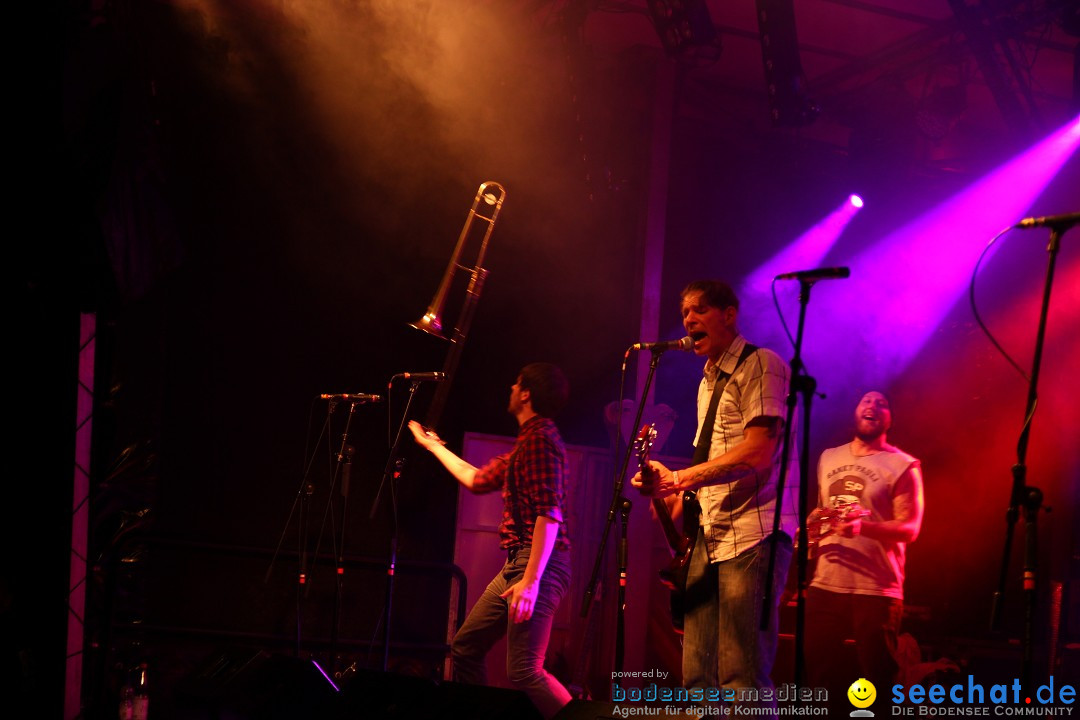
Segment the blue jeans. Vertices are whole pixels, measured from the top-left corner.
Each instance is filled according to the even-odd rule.
[[[570,694],[543,666],[554,615],[569,585],[570,577],[569,552],[554,549],[542,577],[540,589],[532,617],[519,624],[509,619],[507,600],[499,596],[522,577],[529,558],[529,548],[525,547],[506,563],[485,590],[456,634],[451,646],[455,681],[483,685],[487,683],[485,655],[503,635],[507,634],[507,676],[512,686],[525,692],[544,717],[551,718],[572,699]]]
[[[780,595],[784,588],[792,553],[792,543],[786,534],[773,535],[777,540],[771,603],[771,617],[767,631],[760,630],[765,581],[773,539],[768,539],[730,560],[714,563],[708,561],[703,532],[700,528],[688,571],[683,643],[683,684],[688,688],[735,688],[746,687],[769,688],[773,686],[770,675],[776,654]]]

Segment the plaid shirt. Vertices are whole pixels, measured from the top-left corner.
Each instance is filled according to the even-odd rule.
[[[496,457],[477,470],[472,489],[474,493],[487,493],[502,488],[503,516],[499,529],[500,547],[507,549],[531,545],[536,517],[541,515],[559,523],[556,548],[566,550],[570,547],[563,510],[566,490],[566,450],[553,420],[535,415],[521,426],[513,451]],[[516,527],[514,503],[524,528]],[[510,485],[514,486],[516,498],[511,492]],[[506,481],[512,472],[512,482]]]
[[[785,420],[790,369],[774,351],[760,348],[750,354],[736,371],[736,363],[747,341],[739,334],[715,365],[706,365],[698,393],[698,437],[701,430],[719,371],[734,372],[720,398],[710,445],[709,459],[716,458],[742,442],[747,422],[759,417],[774,417]],[[712,562],[728,560],[758,544],[773,532],[776,498],[783,439],[779,436],[771,468],[755,475],[702,488],[697,493],[708,554]],[[796,455],[796,432],[793,426],[780,529],[793,538],[799,522],[796,514],[799,468]]]

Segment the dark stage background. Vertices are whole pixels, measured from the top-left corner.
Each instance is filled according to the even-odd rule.
[[[311,458],[310,540],[318,533],[330,486],[330,448],[319,432],[328,410],[318,393],[379,392],[389,402],[358,407],[349,433],[355,449],[343,550],[357,562],[342,610],[342,633],[363,646],[345,660],[378,666],[382,573],[393,527],[387,495],[369,520],[407,392],[393,374],[441,369],[448,345],[410,328],[432,298],[480,181],[497,180],[508,192],[484,264],[490,271],[439,428],[453,448],[467,431],[512,435],[516,428],[504,405],[518,367],[540,359],[565,368],[574,392],[560,425],[567,442],[605,448],[604,406],[618,397],[623,351],[639,334],[656,89],[666,61],[659,47],[636,45],[606,55],[553,21],[542,3],[389,6],[375,2],[298,4],[253,2],[57,3],[42,14],[37,81],[27,77],[16,148],[23,173],[12,208],[30,221],[12,236],[17,273],[10,476],[3,605],[6,677],[44,698],[48,717],[61,714],[79,311],[97,313],[97,339],[84,698],[88,716],[110,716],[124,668],[142,658],[189,673],[209,648],[247,641],[287,652],[296,631],[295,567],[302,479]],[[928,160],[927,141],[901,129],[858,148],[769,124],[763,93],[726,95],[684,68],[675,75],[676,96],[688,98],[671,119],[659,338],[679,338],[678,291],[688,280],[716,275],[737,283],[857,190],[868,200],[823,264],[839,264],[961,190],[1065,122],[1077,109],[1053,107],[1033,132],[975,120],[950,166]],[[939,650],[1017,664],[1020,534],[1014,542],[1005,632],[989,635],[985,625],[1004,540],[1004,512],[1027,389],[978,331],[965,300],[958,300],[904,370],[888,380],[897,422],[891,440],[924,460],[928,509],[923,535],[910,549],[908,591],[921,641]],[[1077,316],[1080,261],[1075,230],[1063,241],[1029,459],[1031,483],[1043,488],[1053,512],[1040,514],[1040,658],[1045,657],[1051,583],[1064,587],[1063,641],[1077,642]],[[457,490],[445,474],[411,451],[396,493],[402,573],[395,668],[432,674],[440,653],[428,646],[444,632]],[[1046,258],[1044,233],[1001,250],[981,281],[989,318],[1006,327],[1018,362],[1029,366]],[[660,369],[656,397],[680,415],[664,454],[681,455],[691,446],[699,359],[671,354]],[[816,404],[810,456],[850,438],[850,412],[865,386],[835,381]],[[1069,160],[1026,214],[1074,212],[1080,202],[1080,159]],[[303,615],[305,633],[324,640],[331,631],[332,578],[322,567]],[[412,414],[425,412],[435,386],[421,386]],[[340,443],[346,412],[337,409],[328,438]],[[812,318],[808,333],[833,322],[832,310]],[[894,269],[921,283],[922,266]],[[465,278],[458,272],[451,297],[461,297]],[[326,528],[322,551],[343,525]]]

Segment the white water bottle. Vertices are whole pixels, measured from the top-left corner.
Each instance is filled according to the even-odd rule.
[[[136,681],[133,693],[132,712],[132,716],[131,720],[147,720],[148,714],[149,696],[147,686],[147,663],[143,662],[137,667]]]

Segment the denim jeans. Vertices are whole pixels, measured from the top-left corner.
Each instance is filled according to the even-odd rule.
[[[777,534],[776,551],[769,627],[764,632],[760,628],[765,582],[773,540],[769,539],[731,559],[715,563],[708,562],[703,532],[700,528],[688,571],[683,648],[683,683],[688,688],[737,688],[744,687],[769,688],[773,687],[770,675],[776,654],[780,595],[784,588],[792,553],[792,542],[785,533]]]
[[[454,679],[459,682],[482,685],[487,683],[485,655],[503,635],[507,634],[507,678],[514,687],[524,691],[545,718],[552,717],[571,700],[570,694],[543,666],[554,615],[569,585],[570,577],[569,552],[554,549],[541,579],[541,584],[533,614],[530,619],[521,623],[514,623],[509,617],[507,600],[499,596],[523,576],[529,557],[529,547],[524,547],[506,563],[488,586],[469,614],[452,643]]]

